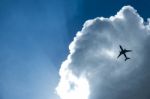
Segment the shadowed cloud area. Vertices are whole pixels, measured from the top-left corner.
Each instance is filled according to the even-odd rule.
[[[150,99],[150,87],[149,82],[150,84],[149,62],[150,54],[149,56],[150,46],[150,37],[149,39],[150,30],[149,19],[146,23],[133,7],[129,6],[124,6],[117,14],[108,18],[98,17],[94,19],[88,20],[84,23],[82,30],[78,32],[71,43],[69,47],[70,53],[67,58],[62,64],[59,73],[61,78],[57,87],[56,90],[61,99]],[[131,59],[125,62],[123,56],[117,59],[120,49],[119,48],[119,44],[128,49],[134,50],[132,52],[127,54]]]

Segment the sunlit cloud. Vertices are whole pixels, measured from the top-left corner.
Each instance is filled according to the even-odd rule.
[[[149,85],[150,79],[149,81],[150,74],[148,70],[150,69],[149,65],[149,61],[150,55],[149,56],[150,46],[150,41],[149,37],[150,31],[149,27],[150,27],[149,23],[145,24],[143,19],[132,6],[124,6],[117,14],[108,18],[98,17],[94,19],[88,20],[84,23],[82,30],[77,33],[74,39],[71,43],[69,47],[70,53],[65,61],[62,63],[59,74],[60,74],[60,80],[56,90],[61,99],[148,99],[150,90]],[[119,45],[121,44],[124,48],[133,50],[134,51],[126,55],[131,58],[125,62],[122,55],[118,60],[117,57],[120,51]]]
[[[89,93],[89,86],[88,82],[85,77],[81,77],[79,78],[72,74],[73,73],[68,73],[65,78],[61,78],[61,81],[56,89],[58,94],[60,95],[61,99],[88,99]]]

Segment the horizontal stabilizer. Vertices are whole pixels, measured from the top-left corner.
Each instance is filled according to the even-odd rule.
[[[127,57],[125,60],[125,61],[129,59],[131,59]]]

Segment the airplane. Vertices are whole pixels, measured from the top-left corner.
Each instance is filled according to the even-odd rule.
[[[126,52],[131,52],[133,50],[129,50],[123,49],[121,45],[119,45],[120,49],[121,49],[120,53],[117,58],[118,58],[123,54],[125,58],[125,61],[129,59],[130,59],[130,58],[126,56]]]

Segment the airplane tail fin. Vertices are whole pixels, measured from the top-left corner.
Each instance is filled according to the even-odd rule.
[[[125,61],[129,59],[131,59],[127,57],[125,60]]]

